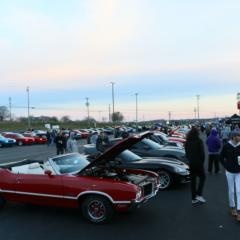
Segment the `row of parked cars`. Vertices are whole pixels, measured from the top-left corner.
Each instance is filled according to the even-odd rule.
[[[167,189],[175,183],[180,182],[185,182],[189,181],[189,176],[188,163],[185,152],[184,145],[184,141],[187,141],[183,138],[176,138],[176,140],[171,139],[171,141],[164,135],[160,132],[154,131],[156,132],[147,132],[140,134],[141,140],[124,151],[118,156],[113,160],[115,161],[124,168],[135,168],[149,170],[156,172],[160,177],[160,189],[163,190]],[[90,159],[93,155],[99,154],[94,144],[85,144],[84,147],[84,154],[88,155]],[[122,138],[111,138],[110,141],[110,146],[112,146],[121,141],[122,141]],[[160,136],[165,136],[164,143]]]
[[[17,145],[20,146],[24,145],[37,144],[45,144],[47,141],[46,134],[39,135],[33,132],[16,133],[14,132],[4,132],[0,134],[0,147]]]
[[[46,159],[38,160],[31,159],[10,163],[0,164],[0,209],[8,201],[22,202],[40,205],[50,205],[62,207],[80,208],[83,216],[89,221],[93,223],[101,223],[109,221],[113,216],[115,212],[121,211],[127,211],[143,204],[150,199],[156,196],[159,189],[162,190],[166,189],[176,181],[187,181],[189,177],[188,165],[184,162],[184,150],[182,146],[178,145],[174,146],[170,143],[167,145],[161,145],[151,139],[155,132],[146,132],[141,134],[134,134],[124,139],[120,138],[113,138],[111,141],[111,146],[103,153],[94,152],[94,145],[85,145],[85,154],[75,153],[60,155]],[[177,160],[178,156],[173,157],[169,156],[151,156],[151,151],[161,149],[167,152],[179,152],[183,161]],[[86,150],[92,151],[90,155]],[[159,153],[162,151],[154,151]]]
[[[28,159],[12,163],[0,164],[0,208],[3,207],[6,201],[11,201],[28,203],[40,205],[50,205],[62,207],[80,208],[84,218],[93,223],[101,223],[109,221],[113,216],[115,212],[127,211],[143,204],[150,199],[156,196],[159,189],[166,189],[168,180],[164,173],[168,173],[172,172],[171,178],[187,179],[189,174],[187,164],[176,159],[164,157],[141,157],[133,152],[134,149],[142,148],[150,152],[152,149],[150,145],[139,146],[143,143],[153,143],[157,146],[162,146],[157,143],[149,139],[154,133],[147,132],[140,134],[134,134],[124,139],[112,139],[112,145],[104,153],[90,154],[84,154],[74,153],[61,155],[41,160]],[[168,148],[175,148],[184,153],[183,149],[178,146],[168,146]]]

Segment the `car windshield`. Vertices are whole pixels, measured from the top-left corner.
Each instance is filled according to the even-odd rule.
[[[20,138],[24,138],[24,135],[20,134],[16,133],[18,134],[13,134],[17,137]]]
[[[117,156],[117,158],[119,158],[123,161],[125,162],[129,162],[138,161],[142,159],[142,158],[132,152],[128,150],[124,150],[122,153]]]
[[[70,155],[60,156],[52,159],[54,166],[61,174],[66,174],[66,173],[70,174],[75,173],[80,171],[88,165],[89,165],[90,162],[88,161],[84,155],[76,154],[72,154]]]
[[[157,149],[161,148],[161,145],[149,139],[144,138],[141,142],[150,147],[150,148],[154,150]]]
[[[163,134],[157,134],[157,136],[160,136],[163,140],[167,142],[168,140],[168,138]]]
[[[0,139],[5,139],[4,136],[3,137],[0,133]]]

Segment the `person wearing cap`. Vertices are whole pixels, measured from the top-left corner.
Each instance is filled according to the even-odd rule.
[[[240,131],[234,131],[231,135],[231,139],[228,143],[223,146],[220,156],[220,161],[226,171],[226,175],[228,186],[229,202],[230,210],[230,214],[235,217],[236,217],[236,220],[240,222]],[[235,198],[236,196],[236,200],[235,202]]]

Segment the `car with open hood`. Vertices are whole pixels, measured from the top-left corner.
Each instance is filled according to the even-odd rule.
[[[92,223],[101,223],[109,221],[112,217],[115,211],[126,211],[144,203],[149,199],[155,196],[159,188],[159,177],[156,173],[139,169],[127,169],[119,167],[114,163],[114,159],[122,152],[142,139],[138,136],[133,136],[124,139],[108,149],[103,154],[99,154],[92,162],[87,159],[87,156],[76,153],[61,155],[40,161],[32,160],[24,160],[12,163],[0,164],[0,207],[3,207],[6,201],[11,201],[35,204],[44,205],[50,205],[62,207],[80,208],[83,216]]]
[[[169,188],[176,183],[185,183],[190,181],[190,174],[188,165],[178,160],[169,158],[159,157],[141,157],[132,152],[128,150],[124,150],[114,159],[116,163],[115,164],[120,167],[126,169],[139,169],[148,170],[156,172],[159,176],[160,190],[165,190]]]

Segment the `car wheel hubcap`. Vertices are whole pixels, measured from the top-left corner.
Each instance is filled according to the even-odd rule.
[[[95,220],[97,220],[101,219],[105,216],[106,210],[104,205],[101,201],[97,200],[93,200],[95,201],[91,201],[88,206],[88,213],[91,218]]]
[[[160,172],[159,174],[160,180],[159,178],[160,182],[160,189],[163,189],[169,186],[170,182],[170,176],[168,174]]]

